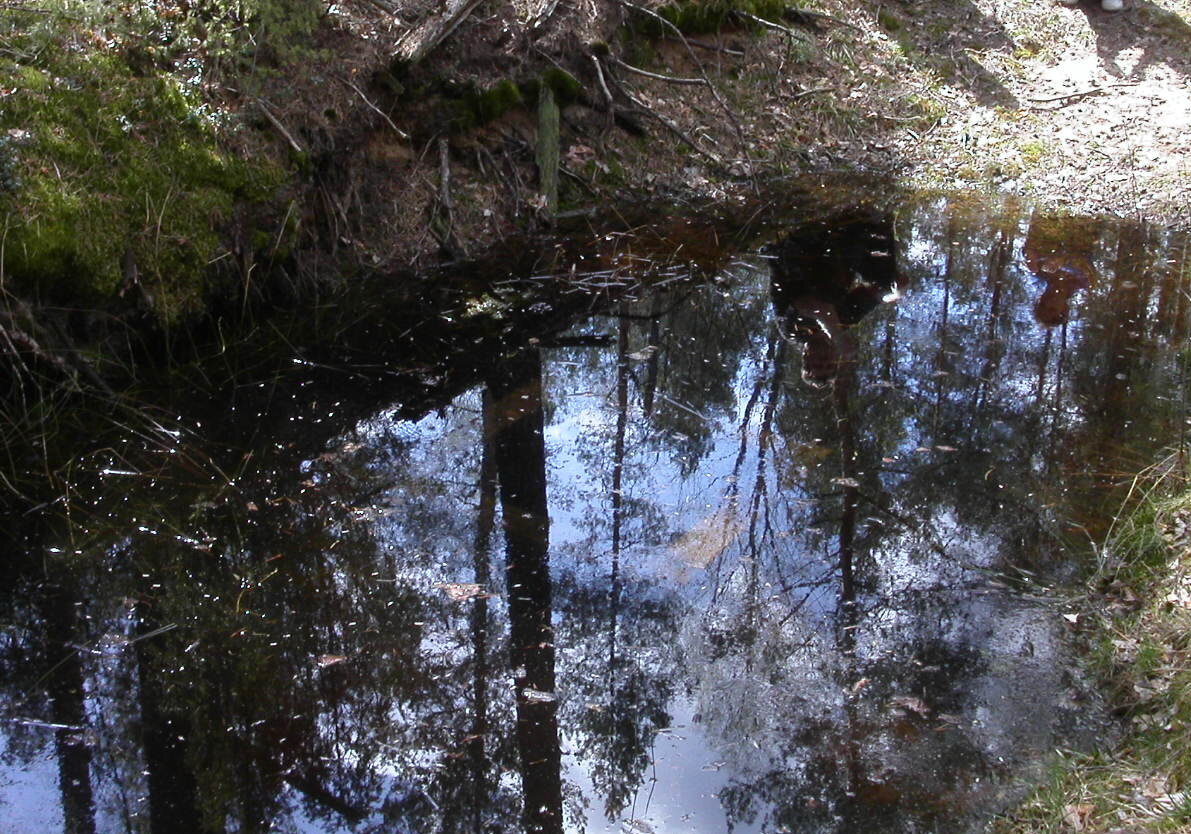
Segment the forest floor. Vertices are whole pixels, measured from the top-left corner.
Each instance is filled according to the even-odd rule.
[[[584,87],[589,106],[564,107],[562,142],[564,208],[607,205],[648,195],[704,201],[745,195],[781,175],[858,170],[887,175],[903,186],[1017,196],[1046,209],[1140,219],[1184,229],[1191,227],[1191,0],[1129,0],[1123,13],[1103,13],[1098,4],[1068,8],[1046,0],[942,0],[871,2],[823,0],[771,28],[724,25],[711,33],[683,35],[658,23],[650,39],[624,35],[663,5],[657,0],[573,0],[555,5],[540,0],[478,5],[417,66],[406,88],[444,83],[482,92],[553,66],[568,70]],[[450,132],[447,158],[435,141],[443,112],[406,99],[387,100],[373,73],[393,48],[430,27],[434,5],[409,1],[403,17],[379,16],[371,3],[345,4],[335,22],[329,63],[309,62],[302,74],[283,73],[268,85],[265,96],[294,135],[336,136],[324,145],[352,165],[321,182],[335,207],[322,224],[371,268],[420,263],[437,252],[470,255],[532,221],[540,207],[533,170],[533,101],[463,132]],[[609,98],[649,133],[642,139],[614,126],[603,106]],[[611,46],[598,74],[596,43]],[[333,126],[321,114],[335,112],[342,120]]]
[[[933,97],[946,103],[946,116],[927,132],[902,132],[894,146],[912,178],[961,188],[981,185],[1024,195],[1072,211],[1113,214],[1187,226],[1191,219],[1191,6],[1184,0],[1134,0],[1123,13],[1103,13],[1096,4],[1071,8],[1018,0],[998,0],[990,4],[923,5],[927,20],[916,25],[945,31],[939,46],[954,58],[961,83],[937,88]]]

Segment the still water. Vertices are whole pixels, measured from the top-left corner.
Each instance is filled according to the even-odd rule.
[[[1055,748],[1090,748],[1112,731],[1079,667],[1076,635],[1053,588],[1080,575],[1121,497],[1119,482],[1182,441],[1186,418],[1187,241],[1157,230],[924,198],[755,215],[752,225],[680,220],[549,244],[506,261],[428,279],[434,308],[364,306],[326,350],[293,351],[285,371],[244,371],[189,401],[181,391],[159,417],[79,464],[78,484],[13,560],[0,609],[0,830],[6,832],[912,832],[976,830],[1038,778]]]

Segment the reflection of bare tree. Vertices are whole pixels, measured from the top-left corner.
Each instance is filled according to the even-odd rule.
[[[562,832],[561,756],[558,735],[554,640],[549,565],[549,520],[546,487],[545,445],[543,425],[541,359],[536,350],[526,350],[508,359],[489,383],[494,430],[493,449],[500,488],[501,510],[506,546],[506,569],[510,626],[509,652],[516,692],[517,731],[523,798],[523,823],[527,834]]]
[[[185,833],[202,830],[197,798],[197,784],[186,756],[192,731],[188,717],[176,709],[170,709],[161,674],[154,664],[149,641],[141,638],[136,645],[137,674],[147,783],[150,827],[152,834]],[[138,637],[143,638],[152,634],[162,625],[152,618],[147,606],[143,606]]]
[[[469,747],[472,787],[471,827],[473,834],[480,834],[483,828],[484,812],[492,786],[488,776],[487,737],[489,730],[488,700],[489,674],[489,627],[488,596],[482,592],[472,603],[471,621],[473,677],[472,692],[472,720]],[[490,550],[496,512],[497,474],[494,447],[495,427],[491,393],[486,389],[482,396],[481,458],[478,488],[479,500],[473,558],[475,584],[486,592],[491,587]]]
[[[45,674],[49,691],[51,720],[55,728],[55,746],[59,769],[59,787],[66,834],[92,834],[96,831],[94,802],[91,775],[91,743],[88,737],[88,723],[84,704],[85,686],[79,645],[78,598],[66,586],[50,585],[45,591],[41,606],[49,648],[55,661]]]

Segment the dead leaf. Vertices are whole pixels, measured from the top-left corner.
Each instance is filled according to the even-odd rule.
[[[1090,804],[1073,804],[1065,807],[1063,820],[1065,825],[1075,831],[1083,831],[1088,828],[1091,815],[1094,811],[1094,806]]]

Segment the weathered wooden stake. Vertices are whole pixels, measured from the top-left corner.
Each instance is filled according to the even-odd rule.
[[[548,83],[543,82],[540,86],[538,105],[538,128],[536,157],[539,174],[539,189],[545,199],[545,216],[551,223],[555,219],[558,209],[558,187],[560,156],[560,114],[553,90]]]

